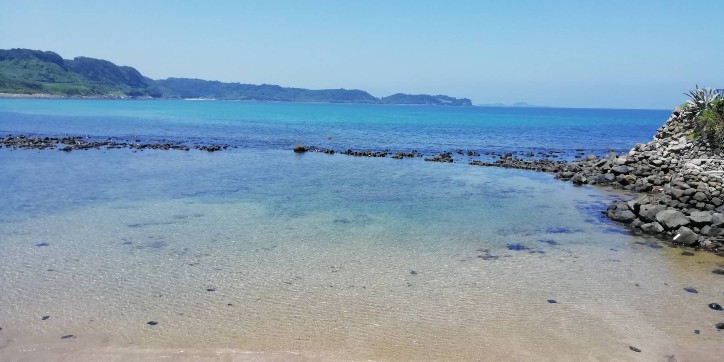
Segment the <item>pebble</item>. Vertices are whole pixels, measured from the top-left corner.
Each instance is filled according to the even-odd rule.
[[[48,315],[44,316],[40,319],[44,321],[45,320],[49,319],[50,317],[51,316],[46,316]]]
[[[214,292],[217,290],[213,288],[207,288],[206,291],[209,292]]]
[[[700,334],[700,330],[696,329],[694,330],[694,334],[698,334],[696,335]]]
[[[695,289],[690,287],[686,287],[685,289],[684,287],[684,290],[690,293],[697,293],[699,292]]]
[[[559,303],[554,299],[550,299],[546,301],[551,304],[554,304]]]
[[[45,247],[49,246],[49,243],[45,242],[42,242],[35,245],[37,247]]]
[[[724,269],[714,269],[712,272],[712,273],[722,275],[724,275]]]
[[[75,338],[75,336],[71,334],[69,335],[67,335],[61,336],[61,339],[66,339]]]
[[[632,351],[637,352],[641,352],[641,350],[640,349],[633,346],[629,346],[629,349]]]
[[[410,275],[417,275],[418,274],[415,270],[411,270],[413,271],[410,271]]]
[[[154,326],[158,324],[158,322],[154,321],[150,321],[146,323],[149,325]]]
[[[709,308],[714,310],[721,311],[723,310],[722,306],[717,303],[710,303],[708,306]]]
[[[720,330],[724,329],[724,322],[720,322],[715,325],[716,329]]]

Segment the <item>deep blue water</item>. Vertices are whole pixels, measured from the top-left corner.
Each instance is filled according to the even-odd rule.
[[[42,135],[88,135],[94,137],[139,138],[145,140],[167,139],[191,143],[224,143],[239,147],[262,150],[287,149],[298,143],[340,150],[349,148],[356,149],[404,151],[416,150],[428,154],[459,149],[486,152],[541,151],[560,150],[563,158],[571,159],[575,153],[605,154],[608,150],[625,151],[636,143],[649,141],[671,112],[664,110],[456,107],[338,104],[270,103],[210,101],[152,101],[0,99],[0,134],[20,133]]]

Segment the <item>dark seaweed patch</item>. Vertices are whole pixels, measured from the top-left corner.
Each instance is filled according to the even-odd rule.
[[[563,234],[578,233],[583,231],[580,229],[576,229],[565,227],[549,227],[551,228],[546,228],[545,231],[546,233],[557,234]]]
[[[654,249],[661,249],[664,247],[655,241],[635,241],[636,244],[650,247]]]
[[[531,248],[526,246],[519,243],[509,243],[505,246],[509,249],[508,250],[516,251],[520,251],[531,250]]]
[[[607,228],[603,231],[606,233],[611,234],[616,234],[631,235],[631,232],[627,230],[623,229],[615,228]]]
[[[537,241],[551,245],[556,245],[560,244],[555,240],[551,239],[542,239]]]

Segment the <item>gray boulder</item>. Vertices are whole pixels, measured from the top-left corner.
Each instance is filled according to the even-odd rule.
[[[663,226],[667,229],[675,229],[681,226],[687,225],[691,222],[684,214],[678,211],[674,210],[664,210],[656,213],[656,220]]]
[[[724,214],[720,213],[714,213],[712,216],[711,225],[714,226],[724,226]]]
[[[620,166],[615,166],[611,168],[611,171],[616,175],[629,173],[629,169],[627,166],[623,165],[618,165]]]
[[[686,245],[692,245],[698,242],[698,235],[688,228],[684,226],[680,226],[676,233],[673,240],[677,243],[680,243]]]
[[[712,213],[707,211],[695,211],[690,214],[689,218],[692,223],[701,225],[702,224],[710,224],[712,221]]]
[[[612,209],[614,210],[609,210],[607,213],[609,217],[610,218],[615,221],[626,223],[630,222],[636,219],[636,215],[631,211],[630,210],[626,210]]]
[[[667,208],[663,205],[656,205],[648,204],[646,205],[641,205],[639,211],[639,215],[643,220],[648,222],[652,222],[656,221],[656,215]]]
[[[645,232],[651,234],[659,234],[663,232],[664,230],[663,226],[662,226],[657,222],[653,221],[655,222],[648,223],[641,225],[641,229]]]

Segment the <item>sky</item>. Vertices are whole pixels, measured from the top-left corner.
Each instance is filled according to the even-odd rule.
[[[683,93],[697,85],[724,89],[724,0],[648,0],[448,1],[406,0],[210,1],[135,1],[60,1],[0,0],[0,47],[52,50],[68,60],[82,55],[134,67],[150,78],[184,77],[257,84],[263,83],[314,89],[333,88],[361,89],[379,97],[399,92],[441,94],[472,99],[474,104],[527,102],[536,105],[562,107],[671,109],[685,100]]]

